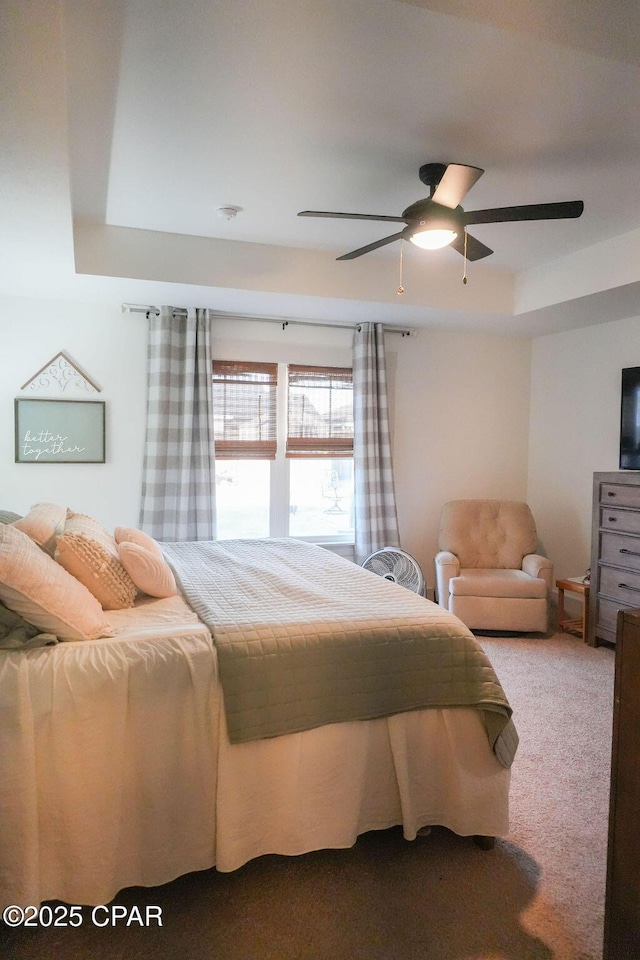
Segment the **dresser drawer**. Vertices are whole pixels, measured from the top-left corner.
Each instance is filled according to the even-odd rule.
[[[631,510],[620,510],[612,508],[608,508],[604,504],[601,509],[601,525],[603,529],[612,530],[618,530],[622,532],[636,533],[640,534],[640,512],[635,512]]]
[[[605,638],[609,639],[608,634],[615,635],[617,627],[617,615],[619,610],[627,608],[623,604],[598,598],[596,623],[597,621],[596,633],[601,637],[605,632]]]
[[[619,602],[624,606],[637,606],[640,601],[640,572],[605,567],[601,567],[599,573],[599,579],[598,594]]]
[[[632,507],[640,509],[640,486],[635,486],[623,484],[603,483],[600,489],[600,500],[602,504],[607,504]]]
[[[640,537],[635,537],[602,532],[601,540],[600,558],[602,562],[614,564],[629,570],[640,571]]]

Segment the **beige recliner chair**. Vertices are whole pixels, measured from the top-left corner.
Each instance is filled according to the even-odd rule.
[[[471,629],[525,632],[545,632],[548,624],[548,600],[552,585],[553,565],[548,559],[535,553],[537,546],[537,536],[534,518],[528,505],[524,502],[492,500],[457,500],[445,504],[442,511],[438,543],[439,551],[435,558],[438,602],[460,618]]]

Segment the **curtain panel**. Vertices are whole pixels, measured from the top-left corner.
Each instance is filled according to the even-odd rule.
[[[140,528],[160,541],[201,540],[215,539],[215,470],[212,401],[211,322],[208,310],[189,310],[186,316],[176,315],[171,307],[163,307],[159,315],[149,314],[147,427],[143,471]]]
[[[354,333],[353,352],[354,453],[355,549],[356,562],[361,563],[371,553],[385,546],[399,546],[399,538],[391,454],[384,345],[384,329],[382,324],[365,323],[360,325]]]

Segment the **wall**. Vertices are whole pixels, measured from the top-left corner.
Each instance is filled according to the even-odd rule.
[[[640,365],[640,317],[636,317],[546,336],[534,339],[532,351],[531,420],[529,459],[528,497],[549,555],[554,560],[556,577],[580,576],[590,564],[592,489],[593,472],[618,470],[621,368]]]
[[[0,419],[0,447],[4,461],[0,479],[0,507],[23,512],[40,499],[60,502],[93,515],[109,529],[118,524],[137,525],[145,423],[146,353],[146,321],[144,315],[120,313],[119,305],[94,305],[46,300],[7,300],[2,304],[3,350],[0,354],[0,399],[4,413]],[[487,335],[451,334],[421,329],[417,337],[386,336],[397,500],[402,546],[421,562],[429,587],[433,586],[433,566],[441,504],[455,497],[522,498],[526,497],[530,346],[527,340]],[[104,389],[99,397],[107,402],[107,461],[105,465],[41,464],[14,464],[13,401],[25,381],[62,348]],[[280,325],[249,321],[216,321],[213,340],[214,353],[221,358],[258,359],[291,362],[313,361],[330,365],[350,365],[352,330],[290,324],[284,331]]]
[[[290,363],[305,363],[314,362],[329,366],[351,366],[352,328],[306,325],[296,323],[288,324],[284,327],[277,322],[230,319],[215,319],[212,328],[212,350],[215,358]]]
[[[116,524],[137,525],[145,424],[146,364],[146,321],[144,316],[122,314],[118,305],[98,306],[73,302],[23,299],[5,299],[0,302],[2,345],[0,353],[0,448],[2,459],[0,474],[0,503],[3,508],[25,513],[31,504],[41,501],[55,502],[92,515],[111,530]],[[106,401],[106,464],[72,464],[14,463],[13,401],[23,384],[60,350],[64,350],[102,390],[95,398]],[[65,396],[56,390],[47,395],[60,398]]]
[[[387,333],[385,340],[389,386],[395,484],[402,547],[419,559],[430,589],[434,582],[433,558],[437,549],[437,533],[441,506],[446,500],[461,497],[526,498],[530,346],[527,340],[485,335],[450,334],[420,329],[416,338]],[[229,321],[215,323],[214,353],[222,359],[263,359],[286,362],[308,362],[311,349],[316,362],[332,365],[351,365],[351,331],[318,327],[288,326],[284,332],[275,324]]]
[[[420,330],[416,339],[387,335],[396,485],[402,545],[421,562],[431,586],[440,507],[448,498],[481,496],[527,498],[535,513],[543,548],[554,561],[557,576],[578,575],[590,564],[591,477],[594,471],[618,469],[620,368],[640,364],[640,316],[536,338],[532,343],[514,338]],[[105,525],[137,524],[145,414],[146,325],[144,315],[122,315],[118,304],[102,305],[31,299],[7,299],[2,302],[3,349],[0,353],[0,401],[4,412],[0,420],[0,507],[23,512],[37,500],[54,500],[93,514]],[[13,401],[25,381],[62,348],[104,389],[99,396],[107,402],[107,463],[103,465],[14,464]],[[321,363],[349,364],[351,332],[328,328],[229,322],[219,323],[214,341],[217,354],[304,361],[310,348]]]
[[[466,498],[526,499],[529,402],[530,341],[508,337],[421,331],[416,339],[408,338],[390,343],[396,356],[395,371],[396,386],[393,418],[395,479],[402,546],[421,562],[429,587],[433,587],[434,575],[433,558],[437,550],[437,538],[441,506],[450,499]]]

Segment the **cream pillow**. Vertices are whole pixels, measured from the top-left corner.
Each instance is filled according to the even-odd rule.
[[[87,640],[111,636],[115,633],[107,621],[99,603],[85,587],[61,567],[24,533],[11,525],[0,525],[0,600],[10,609],[38,628],[66,640]]]
[[[147,549],[158,556],[163,558],[162,550],[156,540],[139,529],[122,526],[117,526],[114,532],[114,539],[118,545],[124,542],[131,542]]]
[[[65,508],[49,503],[39,503],[32,506],[25,517],[15,520],[12,525],[27,535],[48,553],[53,556],[55,549],[56,537],[63,532],[67,513]]]
[[[55,558],[66,570],[80,581],[96,598],[105,610],[132,607],[137,593],[136,586],[120,561],[116,542],[99,523],[89,516],[67,511],[67,518],[62,535],[57,538]]]
[[[162,598],[173,596],[178,593],[173,573],[160,552],[159,554],[133,541],[123,540],[118,545],[120,560],[139,590],[153,597]]]

